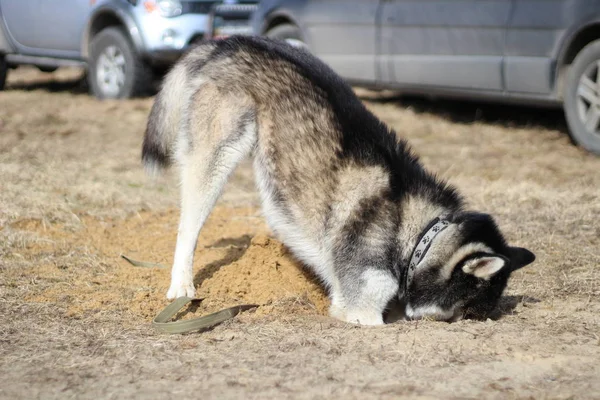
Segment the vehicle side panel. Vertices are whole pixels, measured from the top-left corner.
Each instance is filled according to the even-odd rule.
[[[568,1],[562,0],[515,0],[512,14],[507,31],[505,59],[505,74],[506,90],[510,92],[531,93],[551,93],[553,85],[553,72],[555,65],[551,57],[556,44],[566,28],[568,16],[564,14],[569,8]]]
[[[561,51],[561,47],[570,45],[567,35],[585,26],[585,22],[595,18],[600,18],[600,1],[596,0],[514,0],[514,7],[507,31],[505,63],[505,72],[506,90],[510,93],[554,94],[558,55]]]
[[[91,6],[89,0],[78,0],[70,1],[66,7],[63,0],[21,0],[17,1],[1,0],[3,16],[8,31],[18,49],[19,53],[29,55],[49,56],[75,58],[79,56],[81,39]]]
[[[324,0],[320,1],[309,1],[302,11],[303,29],[306,40],[312,52],[331,66],[334,70],[347,79],[352,80],[374,81],[377,79],[375,58],[376,52],[376,16],[379,0]]]
[[[11,40],[8,34],[5,29],[2,13],[2,5],[0,0],[0,54],[13,53],[15,50]]]
[[[382,82],[387,83],[431,86],[477,90],[503,90],[502,73],[502,58],[504,50],[505,28],[510,15],[510,0],[390,0],[382,2],[381,23],[381,36],[382,50],[380,59],[383,73]]]

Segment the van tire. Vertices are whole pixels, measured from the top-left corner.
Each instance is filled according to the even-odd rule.
[[[152,70],[137,52],[129,39],[121,29],[114,27],[109,27],[99,32],[91,41],[88,74],[88,81],[92,95],[100,99],[114,99],[136,97],[150,92],[153,78]]]

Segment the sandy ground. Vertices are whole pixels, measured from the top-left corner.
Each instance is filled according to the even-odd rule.
[[[571,145],[561,111],[399,98],[387,93],[359,92],[369,107],[409,141],[428,167],[457,186],[474,208],[493,213],[512,243],[533,249],[538,258],[534,264],[514,274],[495,320],[449,323],[400,321],[381,327],[360,327],[333,320],[326,315],[327,299],[318,285],[271,235],[261,216],[249,162],[240,166],[202,233],[195,263],[195,282],[205,301],[181,314],[185,319],[235,304],[256,303],[262,306],[206,332],[171,336],[154,332],[150,320],[168,303],[164,298],[169,281],[169,268],[132,267],[120,255],[170,266],[178,221],[176,178],[172,171],[154,181],[144,175],[139,162],[141,138],[152,99],[100,102],[88,96],[76,69],[43,74],[29,68],[11,71],[7,90],[0,95],[0,398],[399,398],[600,398],[600,187],[600,160]]]

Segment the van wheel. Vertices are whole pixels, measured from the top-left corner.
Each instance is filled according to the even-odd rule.
[[[600,39],[585,46],[576,57],[567,74],[565,88],[564,109],[572,139],[579,145],[589,151],[600,155]]]
[[[101,99],[108,99],[127,98],[144,94],[149,91],[152,81],[152,73],[148,65],[141,59],[124,33],[118,28],[111,27],[103,30],[94,37],[90,44],[90,51],[88,81],[92,94]]]
[[[301,30],[296,26],[292,24],[286,23],[275,26],[266,32],[266,36],[269,38],[283,40],[287,42],[294,47],[298,47],[307,49],[306,44],[303,39]]]
[[[0,55],[0,91],[4,90],[6,80],[8,71],[8,64],[5,59],[4,55]]]

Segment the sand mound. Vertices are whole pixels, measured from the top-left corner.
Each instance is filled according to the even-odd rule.
[[[198,296],[205,298],[206,307],[221,307],[225,304],[235,304],[250,303],[264,305],[276,305],[287,300],[306,301],[320,313],[325,313],[328,306],[328,302],[322,289],[310,275],[297,263],[292,259],[287,250],[281,243],[264,235],[258,235],[252,239],[250,245],[239,260],[222,267],[209,278],[202,281],[198,290]]]

